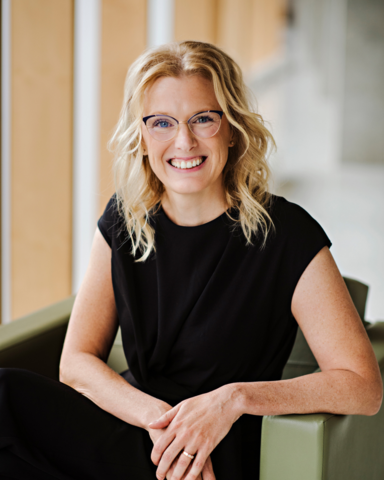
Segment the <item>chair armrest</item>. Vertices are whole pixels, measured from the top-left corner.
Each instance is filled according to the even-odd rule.
[[[260,480],[338,480],[342,479],[359,480],[366,478],[372,480],[379,480],[384,478],[384,458],[382,454],[382,447],[384,443],[384,407],[382,406],[379,412],[374,416],[318,414],[302,415],[268,416],[263,418],[261,447],[260,474]],[[383,376],[384,376],[384,322],[379,322],[368,327],[367,332],[370,339]]]
[[[59,363],[67,327],[74,302],[76,296],[71,296],[63,300],[5,325],[0,326],[0,367],[24,368],[35,372],[58,380],[59,370]],[[119,329],[107,363],[111,368],[120,373],[128,369],[122,345],[121,333]]]
[[[306,415],[267,416],[263,418],[260,465],[260,480],[322,480],[322,473],[324,434],[324,425],[332,415],[318,414]]]
[[[58,367],[65,335],[75,296],[71,296],[50,306],[46,307],[12,322],[9,324],[0,326],[0,367],[24,368],[53,378],[58,379]]]

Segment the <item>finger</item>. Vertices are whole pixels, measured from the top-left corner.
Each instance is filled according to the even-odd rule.
[[[190,472],[192,465],[191,463],[190,463],[185,472],[182,478],[182,480],[186,480],[184,479],[186,478],[188,473]],[[200,476],[199,478],[198,476],[198,480],[201,480]],[[172,477],[170,477],[171,479],[172,480]]]
[[[159,438],[158,438],[154,444],[151,454],[151,459],[154,464],[157,466],[165,451],[173,441],[175,438],[175,434],[167,434],[167,432],[166,432]]]
[[[156,421],[152,422],[147,426],[150,428],[159,429],[164,428],[169,425],[169,424],[173,419],[176,415],[179,409],[179,407],[177,406],[175,407],[164,414],[158,419]]]
[[[173,474],[171,478],[173,480],[180,480],[185,477],[184,476],[184,475],[191,463],[192,459],[181,453],[175,462],[175,467],[173,471]]]
[[[200,451],[196,455],[192,463],[192,466],[190,471],[186,477],[185,480],[196,480],[202,471],[206,461],[207,457]]]
[[[173,473],[177,460],[178,459],[176,459],[171,466],[166,475],[166,479],[168,480],[172,480],[172,477]]]
[[[166,479],[168,480],[172,480],[173,479],[172,475],[178,460],[178,458],[176,458],[176,459],[171,466],[166,475]],[[191,464],[190,464],[187,469],[182,478],[182,480],[185,480],[186,476],[189,472],[191,467]],[[200,477],[198,480],[202,480]]]
[[[216,480],[215,474],[214,473],[212,464],[211,457],[209,456],[203,468],[202,472],[202,476],[203,480]]]
[[[178,445],[174,441],[165,451],[161,457],[156,473],[156,477],[160,480],[163,480],[166,476],[168,471],[173,463],[180,453],[181,449],[180,445]]]

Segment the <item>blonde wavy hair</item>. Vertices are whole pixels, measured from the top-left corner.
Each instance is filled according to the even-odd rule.
[[[150,225],[150,217],[160,208],[164,187],[151,168],[147,156],[143,154],[141,123],[143,112],[143,99],[145,91],[160,77],[175,77],[195,75],[202,76],[212,82],[217,100],[229,123],[233,133],[234,146],[229,149],[228,159],[223,171],[223,179],[228,211],[233,208],[238,212],[237,219],[229,217],[240,225],[248,244],[252,244],[252,238],[254,234],[262,232],[264,245],[269,229],[273,225],[266,208],[270,198],[268,191],[268,182],[270,175],[267,158],[271,146],[275,148],[275,143],[261,116],[253,111],[255,107],[252,97],[244,83],[242,72],[236,62],[221,50],[212,44],[194,41],[186,41],[166,44],[146,51],[130,66],[126,79],[123,105],[118,123],[108,147],[116,153],[113,168],[118,212],[125,217],[125,226],[132,244],[132,255],[141,254],[137,261],[145,261],[155,248],[154,228]]]

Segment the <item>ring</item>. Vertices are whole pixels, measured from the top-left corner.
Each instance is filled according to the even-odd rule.
[[[193,459],[194,459],[195,456],[188,453],[184,450],[182,453],[188,457],[188,458]]]

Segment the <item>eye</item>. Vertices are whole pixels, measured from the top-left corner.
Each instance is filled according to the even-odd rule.
[[[204,115],[200,116],[195,119],[194,119],[193,123],[198,124],[203,124],[207,123],[212,122],[214,121],[212,117],[208,115]]]
[[[152,126],[154,127],[163,128],[168,128],[173,126],[174,125],[167,120],[165,119],[159,119],[154,121]]]

